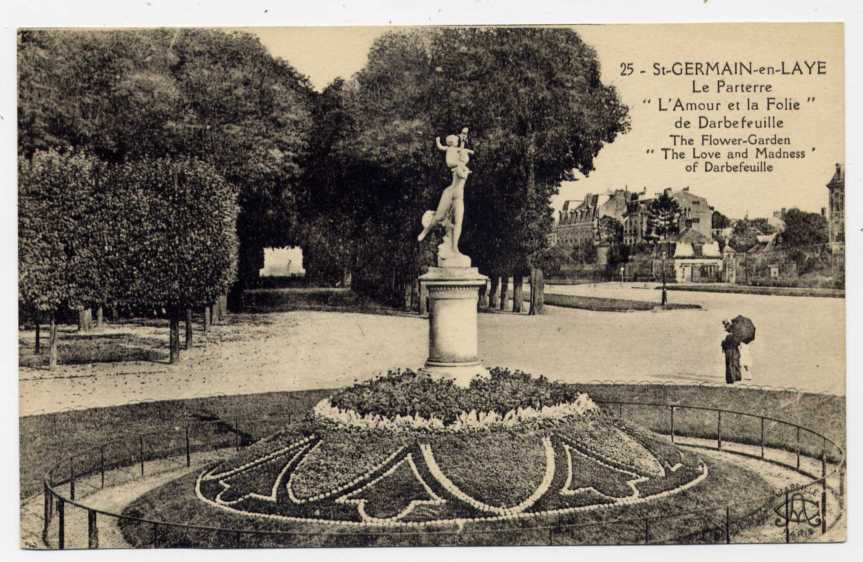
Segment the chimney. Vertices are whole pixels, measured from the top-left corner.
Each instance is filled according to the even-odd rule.
[[[691,191],[689,186],[686,186],[682,188],[682,191],[687,192]]]

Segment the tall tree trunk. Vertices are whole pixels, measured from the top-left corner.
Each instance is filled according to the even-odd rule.
[[[411,312],[419,312],[419,284],[418,280],[415,276],[410,284],[411,300]]]
[[[488,308],[488,284],[484,284],[486,285],[481,286],[479,290],[478,303],[478,308]]]
[[[118,322],[119,316],[118,308],[116,304],[117,303],[115,303],[111,305],[111,321],[115,323]]]
[[[49,369],[53,369],[58,363],[57,327],[56,324],[56,312],[52,312],[50,317],[49,340],[49,364],[48,362]]]
[[[490,308],[494,308],[496,305],[496,301],[499,282],[499,276],[493,274],[490,277],[489,302],[488,304]]]
[[[169,360],[170,364],[175,364],[179,362],[180,356],[179,331],[179,309],[176,307],[171,307],[169,314],[170,320],[169,349],[170,347]]]
[[[104,306],[100,305],[97,307],[96,316],[96,326],[97,328],[101,328],[103,326],[104,322],[104,312],[103,307]]]
[[[88,329],[87,321],[86,308],[81,308],[78,312],[78,331],[83,333],[87,331]]]
[[[513,312],[518,313],[522,313],[523,301],[523,276],[520,272],[513,273]]]
[[[218,321],[218,315],[219,309],[216,303],[214,301],[214,303],[210,305],[210,310],[211,314],[210,315],[211,325],[216,325]]]
[[[185,313],[185,346],[186,350],[191,350],[193,343],[193,314],[191,308],[186,308]]]
[[[206,333],[208,330],[211,322],[210,313],[210,306],[206,305],[203,307],[204,311],[203,331]]]
[[[40,319],[37,313],[35,320],[35,339],[34,354],[41,354],[40,325]]]
[[[502,312],[506,310],[506,306],[508,302],[508,289],[509,277],[505,276],[501,276],[501,280],[499,300],[499,308]]]
[[[224,293],[219,299],[219,311],[220,319],[226,318],[228,313],[228,295]]]
[[[530,283],[531,283],[530,298],[530,302],[529,315],[537,315],[542,313],[544,305],[544,278],[543,271],[538,268],[531,268]]]
[[[402,289],[404,305],[405,310],[411,310],[411,284],[405,281],[401,284],[403,285]]]

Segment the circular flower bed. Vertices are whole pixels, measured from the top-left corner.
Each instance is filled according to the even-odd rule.
[[[315,415],[253,445],[230,460],[201,472],[195,484],[196,497],[215,509],[271,522],[311,522],[323,525],[405,527],[511,519],[530,520],[552,514],[579,513],[657,501],[695,487],[708,478],[709,468],[696,456],[603,413],[586,394],[573,387],[523,373],[493,368],[488,377],[474,380],[468,389],[412,371],[396,371],[340,390],[314,408]]]

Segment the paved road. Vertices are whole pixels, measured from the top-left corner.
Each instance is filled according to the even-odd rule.
[[[751,317],[759,330],[751,351],[755,367],[754,384],[844,395],[844,299],[688,293],[670,293],[675,302],[699,302],[705,309],[616,313],[548,307],[545,315],[480,314],[480,351],[487,365],[509,366],[571,382],[618,382],[723,383],[723,360],[719,344],[724,334],[720,320],[740,313]],[[176,367],[150,362],[66,366],[54,372],[22,368],[19,381],[20,415],[25,415],[155,400],[335,387],[362,380],[390,367],[418,367],[427,355],[427,321],[420,318],[325,312],[298,311],[286,313],[232,317],[232,324],[214,329],[206,346],[201,340]],[[617,286],[553,286],[548,290],[635,299],[657,298],[657,291]]]

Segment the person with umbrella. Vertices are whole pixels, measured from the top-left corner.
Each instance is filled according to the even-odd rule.
[[[747,359],[742,369],[740,344],[749,345],[755,338],[755,327],[752,319],[739,315],[732,319],[723,321],[723,325],[727,334],[721,343],[721,347],[725,356],[725,377],[728,384],[741,381],[744,368],[748,379],[751,380],[751,362]]]

